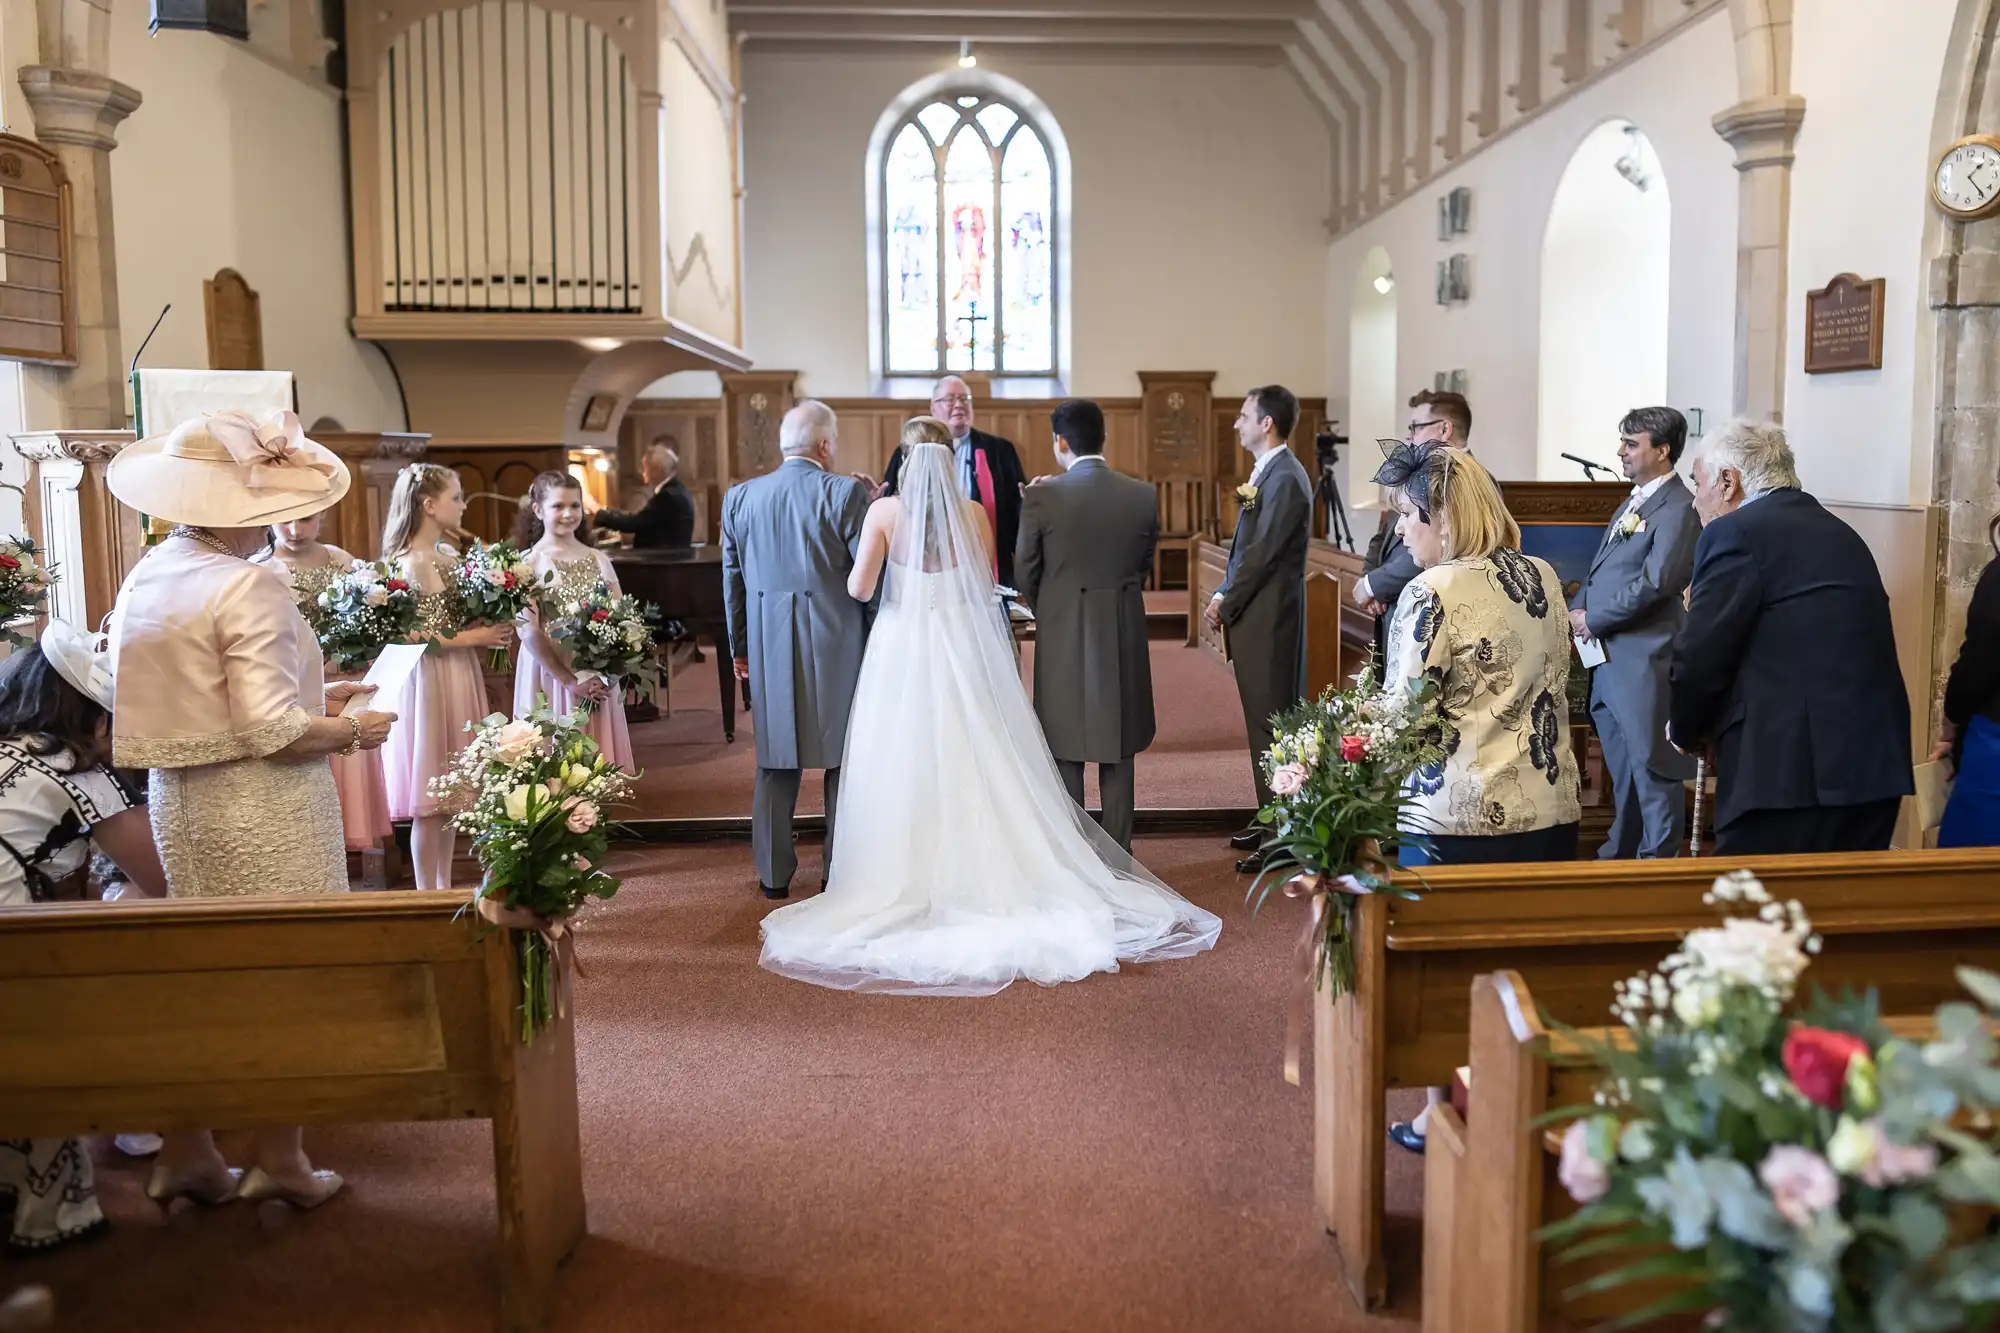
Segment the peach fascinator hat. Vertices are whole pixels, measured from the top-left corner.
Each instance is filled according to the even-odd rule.
[[[303,518],[330,508],[344,496],[352,483],[348,468],[336,454],[306,437],[296,414],[288,411],[258,415],[229,410],[196,417],[163,434],[149,437],[123,449],[107,468],[106,483],[116,499],[144,514],[174,523],[213,528],[247,528]]]

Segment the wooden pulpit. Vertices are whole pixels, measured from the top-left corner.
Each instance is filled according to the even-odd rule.
[[[57,580],[49,595],[50,613],[82,629],[98,629],[110,611],[123,580],[145,553],[138,513],[117,502],[104,482],[108,464],[135,439],[131,431],[60,430],[26,433],[10,437],[14,450],[28,464],[23,511],[28,535],[45,548],[47,562],[55,567]]]

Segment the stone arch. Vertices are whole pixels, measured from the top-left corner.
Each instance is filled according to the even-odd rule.
[[[1740,96],[1746,100],[1790,94],[1793,0],[1729,0],[1729,9],[1736,46]]]
[[[1940,511],[1929,651],[1928,737],[1940,734],[1943,684],[1963,635],[1966,609],[1973,588],[1993,553],[1987,526],[2000,511],[2000,382],[1991,369],[2000,359],[2000,216],[1963,224],[1931,211],[1927,226],[1928,298],[1932,311],[1933,399],[1930,500]],[[2000,0],[1960,0],[1943,72],[1931,141],[1934,154],[1954,139],[2000,121]]]

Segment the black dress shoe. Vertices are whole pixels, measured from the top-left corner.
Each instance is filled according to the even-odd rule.
[[[1231,835],[1229,840],[1231,847],[1243,851],[1253,851],[1259,848],[1265,840],[1266,834],[1261,830],[1245,830]]]
[[[1234,865],[1238,874],[1253,874],[1261,872],[1265,867],[1267,856],[1264,851],[1256,851],[1238,860]]]
[[[765,898],[773,900],[781,900],[789,897],[789,887],[774,888],[763,884],[762,891]]]
[[[1394,1122],[1389,1127],[1387,1132],[1390,1140],[1400,1147],[1415,1154],[1421,1155],[1425,1153],[1426,1139],[1424,1134],[1417,1132],[1411,1122]]]

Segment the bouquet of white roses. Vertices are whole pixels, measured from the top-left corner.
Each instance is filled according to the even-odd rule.
[[[475,541],[451,571],[455,589],[468,620],[496,624],[511,623],[535,598],[536,579],[530,566],[513,543],[503,541],[490,544]],[[507,647],[501,646],[489,650],[488,667],[493,671],[505,670],[509,660]]]
[[[475,904],[481,917],[494,926],[514,931],[523,984],[521,1035],[525,1043],[552,1019],[561,985],[560,965],[574,916],[587,901],[612,897],[621,882],[603,869],[610,829],[604,812],[627,798],[632,786],[625,774],[602,757],[594,741],[567,715],[555,715],[543,706],[522,720],[495,713],[479,724],[470,741],[431,787],[457,830],[470,835],[485,875]]]
[[[1883,1026],[1874,994],[1791,1003],[1819,942],[1798,902],[1775,903],[1752,875],[1740,872],[1717,880],[1706,901],[1755,909],[1689,935],[1658,969],[1622,982],[1614,1008],[1628,1039],[1615,1044],[1568,1033],[1602,1072],[1596,1106],[1551,1113],[1572,1120],[1563,1136],[1559,1177],[1581,1209],[1540,1236],[1561,1246],[1557,1262],[1610,1253],[1620,1265],[1574,1288],[1573,1296],[1649,1279],[1669,1284],[1666,1294],[1617,1321],[1626,1328],[1681,1312],[1705,1313],[1704,1327],[1746,1333],[1937,1333],[1988,1326],[2000,1309],[2000,1240],[1982,1222],[2000,1203],[2000,1158],[1974,1129],[1990,1130],[2000,1091],[1992,1018],[1970,1003],[1946,1004],[1936,1014],[1937,1041],[1898,1039]],[[1992,1014],[2000,1014],[2000,976],[1960,967],[1958,977]]]
[[[388,643],[407,642],[417,626],[417,592],[394,565],[386,562],[358,562],[334,579],[317,597],[316,630],[325,656],[337,671],[345,673],[365,669]]]
[[[561,615],[548,626],[550,636],[567,647],[580,681],[591,674],[604,676],[618,689],[628,684],[641,684],[649,695],[657,689],[658,669],[652,654],[653,628],[659,618],[658,609],[629,595],[613,596],[602,582],[585,599],[562,606]]]
[[[0,638],[16,647],[27,647],[33,640],[5,627],[19,620],[45,615],[48,589],[55,581],[54,567],[42,564],[38,557],[41,553],[32,540],[25,537],[0,537]]]

